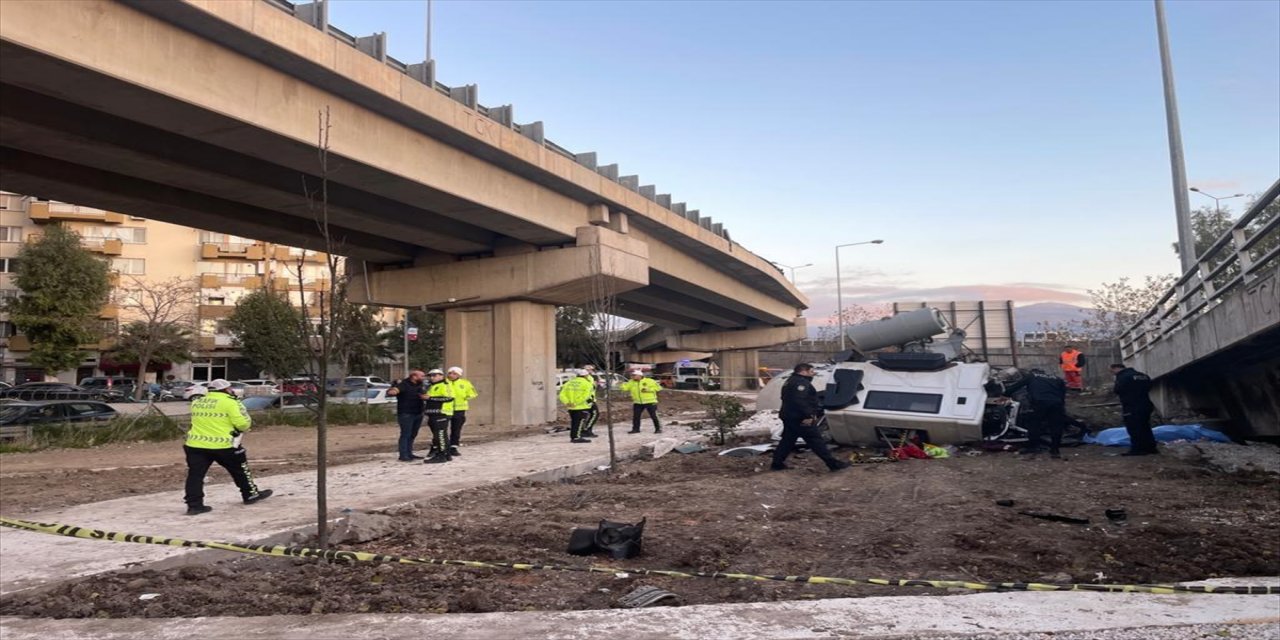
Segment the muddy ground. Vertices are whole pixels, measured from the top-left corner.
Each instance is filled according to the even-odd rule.
[[[187,472],[179,440],[166,442],[117,443],[88,449],[60,449],[26,453],[0,453],[0,513],[17,517],[37,511],[180,488]],[[262,477],[315,469],[315,430],[311,428],[276,426],[255,428],[245,439],[255,476]],[[398,426],[390,424],[335,426],[329,428],[328,448],[330,465],[354,464],[396,452]],[[466,425],[463,436],[464,445],[538,434],[557,424],[567,425],[567,416],[562,415],[555,424],[527,426]],[[663,392],[659,413],[668,418],[680,413],[701,410],[700,394],[683,392]],[[630,417],[630,404],[618,398],[615,404],[615,421]],[[209,484],[230,483],[225,473],[210,473]],[[429,443],[429,431],[418,437],[422,447]]]
[[[775,574],[1014,581],[1153,583],[1218,577],[1280,575],[1280,539],[1273,534],[1280,521],[1280,478],[1273,475],[1229,475],[1171,454],[1133,459],[1105,455],[1116,451],[1087,446],[1068,450],[1064,462],[1000,452],[935,460],[860,465],[832,475],[809,453],[792,460],[793,470],[769,473],[766,459],[722,457],[712,451],[626,464],[619,476],[592,475],[561,484],[510,483],[475,490],[395,513],[388,534],[352,547],[383,553],[439,558],[584,565],[588,560],[565,553],[573,527],[592,527],[602,518],[627,521],[648,517],[643,555],[621,566]],[[561,610],[607,608],[638,585],[654,585],[677,593],[685,604],[935,593],[918,589],[838,586],[392,565],[334,565],[291,559],[245,557],[211,565],[104,575],[61,586],[48,593],[0,599],[0,615],[71,617],[236,616],[352,612],[473,612],[542,609]],[[1087,517],[1090,525],[1050,522],[1018,514],[1024,508]],[[1112,524],[1102,513],[1109,508],[1126,508],[1127,524]],[[1012,508],[995,505],[1002,498],[1016,501]]]

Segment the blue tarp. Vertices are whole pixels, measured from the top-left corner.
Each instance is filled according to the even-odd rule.
[[[1166,442],[1181,440],[1195,441],[1203,440],[1228,443],[1232,440],[1221,432],[1206,428],[1198,424],[1188,425],[1166,425],[1155,427],[1153,433],[1157,441]],[[1095,435],[1087,435],[1081,440],[1085,443],[1106,446],[1130,446],[1130,441],[1126,428],[1118,427],[1104,430]]]

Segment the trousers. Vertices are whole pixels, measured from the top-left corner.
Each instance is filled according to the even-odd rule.
[[[570,435],[571,439],[579,439],[586,431],[588,422],[592,412],[590,409],[574,409],[569,411],[570,421]]]
[[[1124,410],[1123,417],[1126,430],[1130,438],[1130,450],[1134,452],[1149,453],[1157,451],[1157,444],[1150,423],[1153,410],[1150,406],[1136,410]]]
[[[803,439],[808,447],[831,469],[839,468],[841,464],[829,450],[818,426],[801,424],[803,418],[784,418],[782,436],[773,456],[772,463],[773,468],[783,468],[786,460],[792,452],[798,439]]]
[[[400,430],[398,446],[399,458],[402,460],[409,460],[412,456],[414,442],[420,431],[423,420],[423,414],[397,414],[397,420]]]
[[[1053,405],[1046,407],[1036,406],[1029,417],[1027,433],[1028,437],[1027,451],[1039,451],[1043,446],[1042,440],[1047,431],[1050,438],[1050,452],[1054,453],[1059,451],[1066,420],[1065,407],[1061,405]]]
[[[652,403],[648,404],[633,404],[633,410],[632,431],[640,431],[640,424],[643,414],[647,411],[652,420],[656,432],[661,431],[661,426],[657,414],[657,403]]]
[[[204,502],[204,480],[211,465],[216,463],[226,469],[245,499],[257,494],[258,490],[249,469],[246,452],[243,447],[220,449],[206,449],[183,445],[188,471],[185,483],[185,494],[184,501],[190,506],[202,506]]]
[[[450,427],[449,446],[455,448],[459,446],[461,433],[466,421],[466,410],[459,410],[455,409],[454,413],[450,418]]]
[[[442,455],[447,454],[449,442],[449,436],[450,416],[439,414],[427,414],[425,419],[432,434],[432,442],[429,453]]]

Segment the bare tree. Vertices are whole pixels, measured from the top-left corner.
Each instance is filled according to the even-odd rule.
[[[618,462],[612,412],[613,353],[616,347],[617,336],[620,320],[615,314],[617,307],[617,293],[615,284],[612,278],[605,275],[606,271],[604,267],[602,249],[597,246],[590,252],[591,272],[595,274],[590,278],[591,299],[583,306],[593,318],[591,334],[592,338],[588,341],[587,350],[602,367],[605,379],[604,395],[606,431],[608,435],[610,466],[611,473],[617,469]]]
[[[881,319],[892,315],[891,305],[883,304],[865,305],[853,304],[845,307],[840,313],[844,316],[843,324],[846,329],[852,326]],[[826,341],[839,341],[839,323],[837,315],[833,314],[818,331],[818,339]]]
[[[175,336],[189,336],[194,329],[199,292],[198,284],[193,279],[178,277],[158,282],[149,282],[135,276],[129,276],[131,283],[117,293],[119,304],[134,318],[130,323],[131,350],[139,362],[138,383],[135,390],[135,399],[141,399],[147,387],[143,384],[147,369],[156,353],[163,349],[172,349]]]
[[[308,282],[306,266],[310,254],[303,250],[295,259],[295,278],[301,303],[300,310],[299,336],[310,353],[308,371],[315,386],[315,402],[311,404],[316,417],[317,437],[317,535],[319,548],[328,548],[327,503],[327,426],[328,396],[326,392],[326,381],[329,365],[332,360],[336,334],[339,329],[336,301],[341,264],[336,252],[340,250],[341,240],[333,236],[329,221],[328,194],[330,167],[329,155],[330,111],[327,106],[318,116],[317,148],[319,171],[318,186],[309,184],[307,176],[303,175],[303,189],[309,209],[321,237],[324,250],[324,261],[328,277],[325,286],[318,289],[309,301],[307,294]]]

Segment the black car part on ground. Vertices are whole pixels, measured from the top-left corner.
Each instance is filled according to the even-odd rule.
[[[601,520],[596,529],[575,528],[571,532],[568,552],[573,555],[589,555],[599,552],[609,553],[613,559],[628,559],[639,555],[642,550],[642,535],[647,519],[634,524],[622,523]]]

